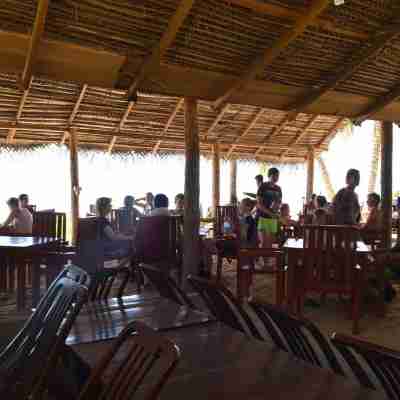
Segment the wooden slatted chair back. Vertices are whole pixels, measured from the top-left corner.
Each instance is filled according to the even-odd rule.
[[[291,315],[279,307],[266,303],[250,302],[249,306],[255,313],[262,322],[270,337],[276,346],[311,364],[325,368],[330,368],[335,372],[339,374],[344,374],[341,366],[337,359],[331,346],[328,341],[311,321]]]
[[[93,371],[80,395],[79,400],[89,400],[96,398],[103,400],[126,400],[134,398],[136,393],[141,389],[141,398],[149,400],[156,400],[165,384],[178,363],[179,359],[179,350],[177,346],[142,323],[138,322],[133,322],[126,327],[117,338],[110,349],[100,361]],[[115,364],[106,385],[103,382],[103,377],[109,370],[110,364]]]
[[[216,211],[214,233],[216,237],[224,236],[224,223],[227,222],[230,224],[233,233],[237,233],[236,231],[238,223],[238,208],[235,206],[229,205],[227,206],[217,206]]]
[[[137,213],[135,209],[113,209],[111,215],[111,223],[114,231],[122,233],[130,233],[134,232],[138,223]]]
[[[354,278],[354,269],[357,264],[356,246],[359,239],[359,229],[349,226],[310,226],[304,226],[304,249],[302,261],[304,289],[307,291],[316,291],[323,294],[330,293],[347,294],[350,292]]]
[[[41,236],[50,237],[54,238],[59,239],[63,242],[67,241],[66,240],[66,213],[58,213],[50,211],[40,211],[33,213],[33,236]]]
[[[35,311],[18,334],[0,355],[0,392],[14,398],[28,398],[33,392],[37,393],[44,389],[48,375],[54,366],[62,346],[82,306],[86,300],[87,290],[90,280],[87,274],[76,267],[67,267],[51,285],[39,303]],[[85,282],[84,286],[79,282]]]
[[[140,268],[144,273],[152,284],[158,291],[161,295],[161,296],[169,299],[181,305],[190,307],[191,308],[196,308],[193,303],[188,296],[166,272],[162,269],[155,267],[147,265],[142,265]]]
[[[343,357],[355,376],[359,383],[371,389],[379,389],[384,391],[388,399],[396,400],[400,399],[400,352],[370,343],[350,336],[338,334],[332,335],[332,342],[335,347]]]
[[[192,276],[188,276],[188,281],[195,290],[200,296],[211,313],[220,321],[231,327],[256,338],[262,339],[261,335],[251,319],[240,303],[228,289],[221,284],[204,279]]]

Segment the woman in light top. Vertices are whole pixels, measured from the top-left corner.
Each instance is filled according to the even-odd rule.
[[[2,227],[10,229],[12,233],[32,235],[33,218],[32,215],[28,209],[20,207],[18,198],[11,197],[7,202],[10,210],[10,214],[2,226]]]
[[[139,199],[135,200],[135,205],[139,206],[139,207],[143,208],[143,213],[145,216],[149,216],[154,208],[154,195],[150,192],[148,192],[144,198]]]

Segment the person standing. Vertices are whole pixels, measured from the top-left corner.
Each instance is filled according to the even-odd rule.
[[[359,223],[361,215],[359,201],[355,189],[360,184],[360,172],[356,169],[351,169],[347,172],[346,179],[346,187],[341,189],[335,196],[333,200],[332,207],[334,222],[337,225],[356,225]]]
[[[272,248],[278,232],[279,209],[282,201],[282,191],[278,183],[280,174],[278,168],[270,168],[268,172],[268,181],[261,184],[259,187],[257,194],[257,215],[258,219],[257,228],[260,247],[265,248]],[[270,258],[265,259],[266,267],[272,267],[274,260]]]

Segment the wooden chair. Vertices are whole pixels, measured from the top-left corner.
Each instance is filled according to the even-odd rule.
[[[66,213],[58,213],[50,211],[39,211],[33,213],[33,236],[40,236],[56,238],[61,240],[62,244],[66,243]]]
[[[157,289],[161,296],[169,299],[181,305],[190,307],[191,308],[196,308],[195,306],[188,296],[166,272],[162,269],[147,265],[141,265],[140,270],[144,273],[155,288]]]
[[[131,275],[130,270],[130,266],[126,265],[126,258],[120,259],[113,257],[106,257],[104,249],[104,243],[101,237],[101,226],[98,218],[81,218],[78,222],[78,229],[75,262],[89,273],[92,279],[92,284],[90,289],[89,298],[92,301],[108,298],[114,283],[118,275],[122,275],[122,280],[117,292],[117,297],[122,297],[126,286]],[[104,268],[104,263],[115,259],[121,262],[118,266],[111,268]]]
[[[282,309],[276,306],[264,303],[250,302],[249,306],[255,313],[262,322],[271,339],[277,347],[309,363],[326,368],[330,368],[335,372],[342,375],[344,374],[341,366],[337,359],[329,342],[312,322],[306,319],[297,317],[289,314]]]
[[[216,209],[215,221],[214,234],[216,238],[225,236],[224,229],[224,223],[228,221],[233,228],[237,224],[238,216],[238,207],[231,205],[226,206],[217,206]]]
[[[61,348],[83,304],[86,300],[87,290],[90,280],[85,272],[74,267],[67,267],[52,284],[38,305],[35,311],[18,334],[0,355],[0,393],[6,398],[26,398],[31,397],[35,398],[35,394],[41,393],[45,388],[49,373],[55,366]]]
[[[188,281],[200,296],[211,313],[220,321],[233,328],[258,339],[262,339],[262,337],[251,319],[240,303],[226,287],[218,283],[192,276],[188,276]]]
[[[90,400],[96,398],[107,400],[126,400],[134,398],[136,393],[141,389],[141,398],[149,400],[156,400],[165,384],[178,364],[179,358],[179,351],[178,347],[142,323],[138,322],[132,322],[119,335],[109,350],[94,369],[80,395],[78,400]],[[106,384],[103,380],[103,377],[113,363],[114,365]]]
[[[349,336],[334,333],[332,337],[332,343],[342,356],[361,385],[365,386],[371,389],[382,390],[385,392],[388,399],[396,400],[400,399],[400,352],[380,346]]]
[[[182,271],[178,256],[178,231],[177,224],[178,220],[176,217],[162,216],[152,216],[150,217],[142,217],[139,221],[135,238],[135,266],[142,264],[152,265],[163,269],[169,275],[172,269],[178,269],[179,281],[181,285],[182,279]],[[141,271],[138,268],[135,272]]]

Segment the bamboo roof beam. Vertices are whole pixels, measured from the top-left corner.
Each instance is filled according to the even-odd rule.
[[[164,128],[162,133],[162,137],[165,136],[170,126],[174,120],[176,116],[182,107],[184,103],[184,98],[181,98],[178,102],[176,106],[168,119],[168,120]],[[156,144],[153,149],[153,154],[157,153],[162,142],[161,138]]]
[[[328,132],[318,143],[316,146],[316,148],[321,148],[325,143],[330,141],[343,124],[345,122],[346,118],[340,118]]]
[[[222,119],[224,115],[229,108],[229,104],[226,104],[219,112],[216,117],[207,131],[206,136],[210,136],[218,125]]]
[[[350,57],[351,61],[350,63],[345,63],[334,72],[332,74],[328,81],[319,88],[315,90],[310,91],[290,105],[289,109],[298,112],[303,112],[308,107],[313,104],[330,91],[336,88],[341,83],[348,79],[361,67],[366,63],[377,56],[382,49],[391,41],[400,34],[400,23],[398,23],[387,30],[387,32],[382,32],[374,33],[373,37],[368,41],[367,46],[363,47]]]
[[[297,113],[294,117],[291,113],[288,113],[283,120],[278,126],[274,128],[273,132],[269,135],[268,135],[263,144],[259,147],[255,153],[255,156],[258,156],[267,146],[271,144],[272,139],[280,134],[287,126],[292,120],[292,119],[296,119]]]
[[[246,136],[254,127],[259,119],[261,118],[265,111],[265,109],[261,108],[256,114],[250,122],[249,124],[242,134],[236,139],[235,138],[235,143],[239,142],[242,138]],[[236,145],[234,143],[229,150],[227,154],[228,159],[229,158],[235,149]]]
[[[124,124],[125,124],[130,113],[135,104],[135,102],[134,101],[130,101],[128,104],[128,106],[122,117],[120,121],[117,130],[116,128],[116,133],[118,133],[124,128]],[[109,155],[112,151],[117,139],[117,135],[114,135],[111,140],[110,143],[108,150]]]
[[[25,62],[24,68],[20,82],[22,90],[27,90],[31,81],[33,66],[37,56],[38,49],[42,35],[44,31],[45,27],[45,23],[48,10],[49,0],[39,0],[36,13],[34,24],[27,55]]]
[[[153,48],[150,54],[144,60],[141,66],[128,90],[128,98],[132,98],[135,94],[140,84],[154,67],[159,65],[161,59],[170,46],[172,45],[179,30],[183,24],[193,5],[195,0],[181,0],[174,14],[170,19],[166,30],[161,37],[160,41]]]
[[[374,116],[377,113],[382,110],[387,106],[394,102],[400,98],[400,83],[394,87],[387,93],[381,97],[379,97],[371,104],[367,107],[354,119],[354,123],[358,125]]]
[[[68,128],[71,127],[72,124],[79,110],[80,105],[83,100],[84,97],[87,90],[88,86],[87,84],[84,84],[81,89],[80,93],[72,111],[68,120]],[[63,145],[67,139],[69,135],[69,133],[68,129],[64,132],[62,139],[61,140],[61,144]]]
[[[243,75],[227,89],[225,93],[218,98],[214,103],[214,108],[221,108],[228,102],[232,95],[245,86],[262,72],[266,66],[270,65],[288,46],[292,42],[305,31],[308,25],[331,4],[331,0],[314,0],[308,10],[297,19],[293,27],[274,42],[271,47],[264,51],[264,53],[254,61]]]
[[[23,109],[27,98],[29,94],[29,90],[31,86],[33,79],[33,77],[31,77],[29,84],[27,89],[23,91],[18,108],[16,116],[16,125],[18,124],[22,115]],[[7,142],[10,143],[15,139],[16,132],[16,128],[11,128],[9,131],[7,138]]]
[[[301,131],[289,144],[287,149],[283,151],[281,155],[280,156],[281,158],[285,157],[294,146],[298,144],[301,139],[306,135],[308,131],[317,119],[320,116],[316,115],[311,118],[311,119],[307,124]]]

